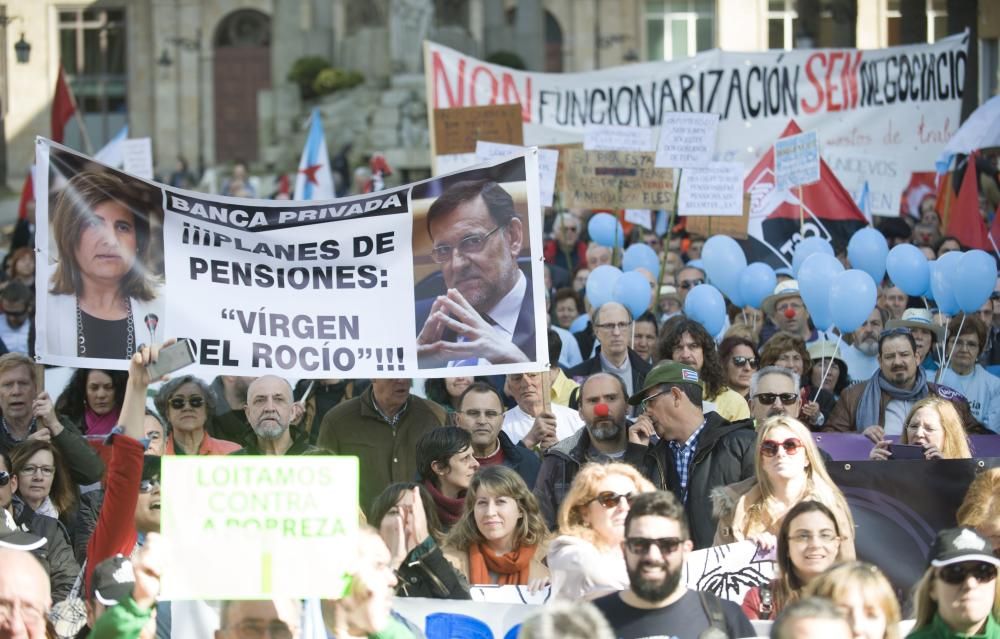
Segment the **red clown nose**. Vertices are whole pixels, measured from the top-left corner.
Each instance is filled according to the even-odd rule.
[[[789,307],[784,310],[784,314],[786,318],[791,319],[795,317],[795,311],[794,309]]]
[[[600,417],[607,417],[609,414],[609,408],[607,404],[603,403],[595,404],[594,411],[595,416]]]

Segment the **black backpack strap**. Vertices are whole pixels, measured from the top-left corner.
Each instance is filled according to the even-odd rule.
[[[697,591],[703,609],[709,621],[710,627],[705,631],[699,634],[699,639],[711,639],[725,637],[729,637],[728,625],[719,599],[701,591]]]

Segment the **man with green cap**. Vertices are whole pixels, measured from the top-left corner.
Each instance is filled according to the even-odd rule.
[[[702,389],[698,373],[691,367],[666,359],[655,366],[646,376],[643,388],[630,397],[629,403],[640,406],[642,415],[629,431],[629,442],[641,445],[629,447],[626,460],[638,468],[658,489],[671,490],[684,505],[691,530],[691,537],[696,549],[711,547],[717,523],[713,515],[710,495],[713,489],[746,479],[754,475],[754,458],[755,434],[752,419],[729,422],[714,412],[702,413]],[[653,432],[660,438],[654,445],[649,445]]]

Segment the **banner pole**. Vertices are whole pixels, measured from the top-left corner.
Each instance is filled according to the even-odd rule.
[[[679,168],[677,171],[677,182],[674,187],[674,203],[672,209],[668,215],[667,228],[664,238],[659,272],[657,278],[657,284],[655,294],[654,309],[654,313],[659,314],[659,305],[668,252],[672,229],[675,223],[678,212],[679,192],[681,177],[683,169]]]
[[[551,412],[551,377],[550,368],[542,372],[542,382],[543,408],[544,412],[549,413]]]
[[[798,185],[799,212],[800,214],[800,235],[804,233],[804,211],[803,198],[802,185]]]

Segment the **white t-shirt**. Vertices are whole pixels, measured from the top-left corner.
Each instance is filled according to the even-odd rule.
[[[977,364],[971,374],[965,375],[960,375],[950,368],[943,372],[940,383],[961,392],[968,400],[972,414],[989,429],[994,432],[1000,434],[1000,378],[991,374],[981,366]]]
[[[518,405],[505,413],[502,429],[510,438],[512,442],[517,443],[531,430],[535,418],[523,411]],[[551,410],[557,419],[556,434],[560,441],[573,434],[582,427],[584,423],[577,411],[561,405],[552,403]]]
[[[879,367],[878,361],[876,356],[868,356],[863,353],[852,345],[842,344],[841,349],[842,358],[847,365],[849,377],[853,381],[864,381],[870,379]]]

